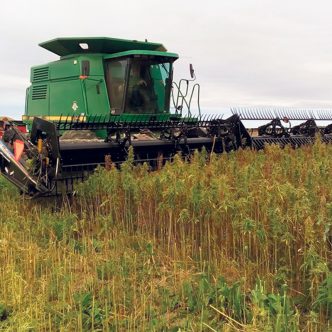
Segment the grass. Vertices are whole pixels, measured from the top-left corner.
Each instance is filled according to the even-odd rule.
[[[0,330],[9,331],[305,331],[327,331],[332,328],[332,145],[317,144],[296,150],[272,146],[261,152],[246,150],[219,156],[196,153],[190,164],[178,158],[158,171],[150,173],[146,166],[133,167],[130,160],[124,164],[121,171],[100,169],[78,188],[78,193],[74,198],[30,200],[19,194],[0,177]]]

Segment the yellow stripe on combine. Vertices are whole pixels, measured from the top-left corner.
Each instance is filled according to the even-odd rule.
[[[84,122],[87,120],[86,116],[81,116],[83,115],[77,116],[41,116],[37,115],[35,116],[31,116],[23,115],[22,117],[22,121],[31,121],[36,117],[46,120],[51,121],[61,121],[59,120],[66,121],[75,121]]]

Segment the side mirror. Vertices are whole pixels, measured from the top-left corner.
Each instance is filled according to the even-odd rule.
[[[190,75],[192,79],[195,77],[195,72],[192,64],[190,64],[189,67],[190,71]]]
[[[87,60],[83,60],[81,64],[81,75],[85,77],[88,77],[90,74],[90,62]]]

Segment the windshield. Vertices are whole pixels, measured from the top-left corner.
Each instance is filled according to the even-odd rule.
[[[128,59],[122,60],[113,60],[106,63],[106,68],[105,66],[107,88],[111,109],[111,114],[120,114],[123,109],[123,104],[125,92],[126,83],[126,74],[128,63]]]
[[[118,114],[123,112],[135,114],[150,113],[150,114],[167,112],[169,108],[171,85],[172,64],[163,57],[141,56],[122,60],[111,60],[106,63],[106,79],[112,114]]]
[[[160,113],[169,109],[169,101],[170,71],[171,63],[161,63],[157,60],[139,59],[132,59],[130,66],[127,97],[125,111],[127,113]]]

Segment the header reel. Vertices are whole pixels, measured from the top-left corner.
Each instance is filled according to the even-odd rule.
[[[234,108],[231,110],[234,114],[238,114],[241,120],[253,121],[270,120],[267,124],[259,126],[256,135],[254,134],[252,138],[253,142],[253,146],[257,149],[263,149],[265,144],[277,144],[283,147],[288,144],[295,148],[305,144],[312,144],[314,141],[316,136],[319,135],[324,142],[332,142],[332,124],[320,127],[317,125],[316,121],[332,121],[332,112],[328,110],[305,110],[274,108]],[[290,124],[294,121],[305,121],[294,126]]]

